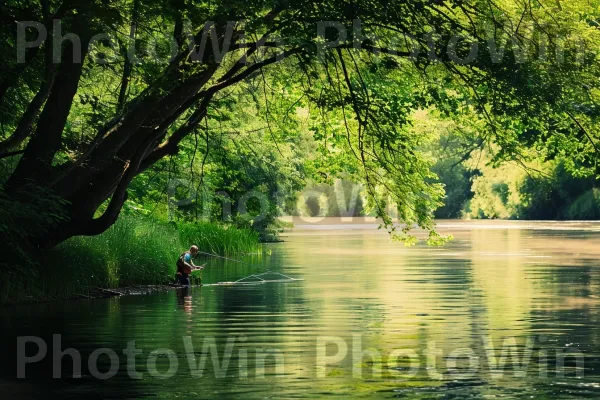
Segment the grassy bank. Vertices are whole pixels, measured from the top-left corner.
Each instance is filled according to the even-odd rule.
[[[165,284],[171,282],[176,272],[175,264],[178,256],[192,244],[198,245],[201,251],[228,256],[260,252],[258,236],[255,232],[209,223],[168,223],[130,218],[121,218],[119,222],[102,235],[91,237],[76,237],[41,256],[41,264],[34,271],[22,274],[26,279],[14,279],[2,292],[2,303],[13,302],[56,300],[88,295],[95,288],[109,289],[137,285],[148,285]]]

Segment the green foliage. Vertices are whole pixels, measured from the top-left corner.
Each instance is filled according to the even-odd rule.
[[[579,196],[567,209],[565,215],[567,219],[576,220],[600,220],[600,189],[594,188]]]
[[[222,98],[217,98],[205,121],[190,137],[183,141],[177,157],[160,163],[153,168],[137,177],[131,185],[129,205],[125,212],[136,215],[152,215],[162,219],[181,221],[215,221],[258,232],[261,241],[277,240],[277,230],[281,227],[278,218],[285,207],[295,203],[296,193],[303,188],[309,174],[306,163],[314,142],[295,108],[301,105],[302,93],[292,87],[289,76],[265,73],[266,77],[258,76],[241,85]],[[175,183],[176,190],[169,199],[167,188]]]
[[[328,184],[324,183],[312,185],[308,185],[299,196],[298,203],[288,210],[292,215],[336,217],[352,217],[365,215],[364,204],[365,191],[363,186],[348,180],[337,180],[332,184]]]
[[[588,178],[574,177],[572,173],[568,171],[564,161],[548,164],[545,169],[545,174],[536,174],[525,177],[519,189],[523,201],[519,211],[519,217],[526,219],[593,219],[593,209],[591,201],[594,197],[595,178]]]
[[[104,176],[90,166],[91,158],[132,160],[127,151],[139,147],[138,138],[158,132],[153,147],[166,143],[189,122],[194,126],[163,161],[146,170],[134,181],[125,213],[184,221],[223,218],[223,204],[232,209],[225,222],[257,230],[264,241],[274,235],[282,204],[289,204],[306,181],[329,182],[342,176],[365,185],[366,212],[379,216],[392,236],[413,243],[412,226],[434,233],[434,210],[442,205],[445,182],[448,206],[437,215],[458,216],[457,202],[470,200],[465,187],[475,168],[448,172],[444,163],[434,167],[441,181],[430,171],[436,160],[426,148],[433,134],[415,129],[416,113],[426,111],[461,128],[471,128],[472,144],[496,147],[488,164],[495,167],[506,161],[563,160],[571,173],[584,178],[598,174],[599,61],[598,1],[541,2],[503,1],[371,1],[317,3],[306,1],[107,1],[27,2],[7,0],[3,9],[1,52],[16,55],[14,20],[45,20],[63,4],[65,29],[80,27],[80,33],[115,32],[118,46],[99,45],[88,55],[73,98],[58,99],[57,104],[73,104],[63,127],[56,128],[60,138],[49,175],[60,175],[96,144],[94,139],[105,128],[129,138],[114,148],[108,137],[96,148],[107,149],[78,165],[90,175]],[[249,55],[249,64],[259,67],[252,70],[238,62],[248,48],[230,48],[218,66],[211,51],[202,63],[194,63],[183,55],[189,54],[189,43],[176,43],[181,57],[168,61],[171,48],[167,35],[185,38],[200,34],[206,21],[247,21],[234,27],[253,42],[270,33],[284,44],[278,49],[271,45]],[[1,139],[9,138],[44,81],[48,67],[44,53],[50,41],[21,70],[13,58],[2,58],[3,83],[9,82],[9,89],[0,103]],[[475,216],[504,217],[516,214],[518,192],[514,182],[489,175],[474,178],[475,193],[470,203]],[[349,31],[337,48],[321,52],[324,38],[315,38],[319,21],[337,21]],[[176,177],[189,181],[191,202],[169,216],[168,186]],[[134,47],[139,50],[130,77],[121,54],[126,54],[132,25],[137,27]],[[84,204],[90,184],[83,178],[75,194],[62,190]],[[267,197],[266,208],[260,200],[248,200],[245,209],[238,207],[251,189]],[[210,102],[205,119],[188,120],[205,99]],[[458,61],[475,42],[479,51],[469,64]],[[491,28],[496,45],[508,47],[499,57],[489,48]],[[287,56],[264,68],[260,63],[284,50]],[[123,80],[128,82],[124,107],[116,104]],[[450,41],[458,35],[464,37],[453,55],[448,50]],[[227,70],[245,77],[225,86]],[[391,203],[397,210],[399,225],[393,222],[387,210]],[[149,104],[150,116],[137,111],[138,104]],[[353,28],[360,18],[362,37],[355,37]],[[200,199],[197,193],[228,194]],[[328,30],[326,39],[336,39],[336,30]],[[101,54],[109,63],[92,63]],[[360,43],[361,52],[349,48]]]
[[[28,274],[35,276],[34,266],[38,266],[38,252],[28,240],[31,234],[48,235],[53,226],[64,220],[63,208],[65,204],[62,198],[55,196],[51,191],[31,185],[24,189],[27,195],[34,195],[33,200],[24,204],[0,191],[0,250],[2,254],[0,261],[0,267],[3,272],[0,281],[0,293],[8,290],[11,286],[21,284]],[[25,195],[18,192],[16,196]]]
[[[464,204],[466,218],[501,219],[548,220],[580,219],[587,220],[600,218],[596,208],[596,196],[595,179],[576,177],[567,170],[565,161],[561,160],[556,162],[540,163],[523,166],[518,166],[514,164],[506,164],[496,167],[488,166],[480,167],[480,175],[473,179],[471,187],[473,198]]]
[[[461,218],[464,204],[472,198],[471,185],[470,179],[473,174],[461,164],[457,164],[443,160],[437,163],[432,167],[432,171],[437,175],[440,182],[444,184],[445,192],[444,205],[435,211],[435,217],[439,219],[454,219]]]

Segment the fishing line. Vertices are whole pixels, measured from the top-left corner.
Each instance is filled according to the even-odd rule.
[[[248,285],[270,283],[281,283],[288,282],[301,281],[304,279],[293,278],[278,272],[268,271],[263,273],[251,275],[232,282],[222,282],[210,284],[204,284],[201,286],[211,286],[234,285]],[[214,257],[258,268],[263,267],[257,265],[226,257],[215,254],[198,251],[198,254]],[[264,279],[270,275],[276,275],[280,279]]]
[[[226,260],[235,262],[249,266],[260,268],[265,267],[254,264],[247,263],[242,261],[226,257],[215,254],[198,251],[198,254],[200,254],[208,256],[220,258]]]
[[[284,283],[302,281],[305,279],[299,278],[293,278],[278,272],[269,271],[261,274],[254,274],[240,279],[236,281],[214,283],[212,284],[204,284],[201,286],[219,286],[242,285],[253,285],[269,283]],[[270,275],[279,278],[277,279],[271,279],[265,278]]]
[[[212,286],[235,285],[249,285],[269,283],[280,283],[300,281],[305,280],[303,279],[293,278],[278,272],[270,271],[259,274],[253,274],[235,281],[229,282],[222,282],[210,284],[204,284],[201,286]],[[248,263],[238,260],[222,256],[215,254],[198,251],[198,254],[214,257],[258,268],[264,267]],[[278,279],[264,279],[269,275],[274,276],[272,275],[278,276]]]

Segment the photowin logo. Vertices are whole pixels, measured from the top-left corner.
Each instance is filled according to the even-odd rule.
[[[351,27],[340,21],[319,21],[315,23],[313,40],[320,58],[333,49],[348,49],[363,50],[375,55],[386,54],[432,62],[449,62],[460,65],[472,64],[479,60],[490,61],[494,64],[506,62],[509,52],[517,64],[530,60],[551,61],[558,64],[565,63],[567,53],[575,62],[584,63],[588,46],[583,38],[568,36],[552,36],[532,22],[519,24],[520,30],[514,31],[506,27],[502,28],[491,22],[482,22],[483,28],[477,32],[478,37],[468,35],[462,30],[443,34],[434,30],[418,35],[389,29],[385,32],[385,38],[372,34],[364,34],[365,22],[360,19],[353,19]],[[174,61],[183,54],[192,62],[221,64],[230,52],[237,49],[253,49],[253,57],[265,57],[270,49],[279,49],[274,59],[281,62],[286,56],[286,40],[275,34],[262,35],[256,42],[248,42],[245,28],[246,21],[228,21],[220,25],[213,21],[204,21],[194,32],[194,24],[189,19],[183,22],[183,34],[176,38],[170,34],[157,33],[144,43],[144,48],[139,48],[135,40],[125,39],[126,51],[122,51],[118,45],[124,41],[116,37],[115,33],[102,32],[85,39],[71,32],[64,32],[61,19],[55,19],[47,24],[37,21],[18,21],[16,35],[17,63],[27,63],[27,50],[39,48],[52,36],[52,58],[54,63],[60,63],[63,58],[82,64],[84,55],[91,54],[91,62],[106,65],[118,62],[124,57],[134,66],[144,63],[167,64]],[[238,61],[243,64],[251,63],[246,56]],[[62,54],[67,47],[73,54]]]
[[[531,337],[524,340],[510,337],[494,341],[490,336],[481,336],[478,350],[467,347],[443,349],[436,340],[429,340],[419,349],[401,347],[384,350],[366,346],[367,338],[360,334],[354,334],[349,338],[334,336],[316,336],[314,351],[305,350],[305,370],[314,371],[314,379],[324,379],[342,375],[356,379],[380,379],[407,380],[424,377],[435,380],[447,380],[482,379],[494,381],[506,379],[528,379],[534,376],[542,379],[572,377],[582,380],[585,370],[585,355],[574,347],[553,349],[542,346],[544,340]],[[249,345],[245,335],[231,335],[225,339],[212,337],[196,338],[182,336],[179,349],[159,348],[148,351],[137,348],[135,340],[128,342],[125,349],[98,348],[85,357],[75,348],[63,348],[61,334],[54,334],[50,351],[47,343],[39,337],[27,336],[17,338],[17,378],[27,379],[27,367],[48,359],[52,360],[52,370],[47,372],[54,379],[71,378],[80,379],[86,366],[86,374],[98,380],[110,379],[120,373],[132,379],[143,379],[148,376],[154,379],[169,379],[182,374],[197,378],[223,379],[233,376],[244,379],[284,378],[289,364],[288,356],[294,359],[294,369],[298,368],[296,354],[290,355],[277,346]],[[312,353],[315,361],[309,361]]]

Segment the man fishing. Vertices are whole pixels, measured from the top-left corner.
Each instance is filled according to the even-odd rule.
[[[198,256],[199,250],[197,246],[193,245],[190,250],[185,252],[181,254],[177,262],[177,279],[179,284],[186,286],[190,286],[191,284],[189,277],[193,270],[203,270],[206,265],[198,266],[194,265],[193,260]]]

